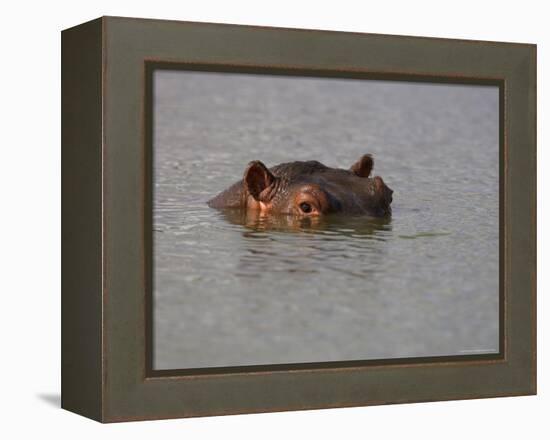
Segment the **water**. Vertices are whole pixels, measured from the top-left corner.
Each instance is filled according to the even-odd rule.
[[[495,87],[469,86],[168,71],[155,72],[154,167],[154,369],[165,369],[450,355],[498,352],[498,91]],[[339,217],[311,224],[285,218],[265,219],[220,212],[206,206],[205,201],[241,177],[248,161],[259,159],[269,166],[293,160],[318,160],[329,166],[347,168],[364,153],[373,153],[376,173],[394,190],[393,215],[389,221]]]

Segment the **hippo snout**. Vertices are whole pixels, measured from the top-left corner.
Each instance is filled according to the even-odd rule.
[[[393,190],[387,186],[381,177],[375,175],[374,179],[375,193],[378,197],[380,201],[380,207],[384,213],[385,216],[391,214],[391,204],[393,200],[392,193],[393,195]]]
[[[375,183],[376,193],[380,194],[388,203],[392,203],[392,198],[393,190],[387,186],[381,177],[375,175],[374,179]]]

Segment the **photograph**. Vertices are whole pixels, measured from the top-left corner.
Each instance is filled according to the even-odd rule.
[[[153,371],[209,368],[431,358],[500,354],[499,207],[500,90],[498,84],[425,81],[277,73],[186,68],[186,64],[153,65],[149,71],[150,94],[145,116],[151,118],[152,242],[151,349]]]

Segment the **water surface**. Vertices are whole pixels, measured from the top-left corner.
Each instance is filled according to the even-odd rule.
[[[497,87],[469,86],[168,71],[156,71],[154,93],[154,368],[165,369],[450,355],[498,352],[498,92]],[[364,153],[373,153],[376,173],[394,190],[393,215],[390,220],[334,217],[311,223],[285,217],[274,219],[213,210],[204,202],[241,177],[248,162],[257,158],[269,166],[293,160],[318,160],[328,166],[348,168]]]

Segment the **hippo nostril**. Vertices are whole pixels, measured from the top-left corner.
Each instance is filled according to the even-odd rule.
[[[389,204],[391,204],[393,200],[393,198],[392,196],[394,191],[390,188],[386,186],[386,195],[388,203]]]
[[[376,189],[380,189],[384,187],[385,185],[381,177],[377,176],[375,176],[374,179],[374,181]]]

